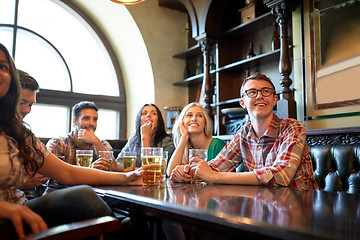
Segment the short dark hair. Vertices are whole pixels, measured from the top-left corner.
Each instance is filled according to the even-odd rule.
[[[75,119],[78,120],[79,116],[81,110],[86,109],[93,109],[97,112],[98,111],[98,107],[96,106],[94,102],[88,101],[82,101],[80,102],[75,104],[72,109],[72,114]]]
[[[23,89],[27,89],[38,92],[39,90],[39,85],[35,79],[27,73],[23,71],[18,69],[18,71],[20,81],[22,90]]]
[[[271,84],[271,85],[273,89],[275,94],[275,87],[271,80],[264,74],[262,74],[258,72],[255,73],[244,79],[244,80],[241,86],[240,92],[240,96],[243,97],[244,93],[243,95],[243,90],[244,86],[248,81],[253,80],[261,80],[266,81]]]

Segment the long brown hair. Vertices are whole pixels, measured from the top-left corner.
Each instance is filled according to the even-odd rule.
[[[10,68],[11,81],[8,92],[4,97],[0,99],[0,131],[11,137],[16,141],[19,152],[20,159],[22,159],[24,167],[26,171],[29,175],[34,175],[37,171],[39,167],[43,165],[44,156],[42,152],[35,147],[36,138],[30,130],[23,125],[22,118],[18,115],[17,111],[17,107],[20,93],[20,83],[18,74],[13,61],[8,52],[6,48],[0,42],[0,49],[5,55],[9,64]],[[39,166],[33,156],[40,155],[43,160]],[[31,141],[31,145],[26,144],[26,137],[30,137]]]
[[[153,144],[156,145],[162,141],[166,136],[170,136],[166,133],[164,120],[163,118],[160,110],[155,104],[149,103],[151,104],[144,104],[140,109],[137,115],[136,120],[136,141],[139,146],[141,146],[141,116],[143,108],[147,106],[151,106],[155,107],[158,117],[157,129],[156,130],[154,134]]]

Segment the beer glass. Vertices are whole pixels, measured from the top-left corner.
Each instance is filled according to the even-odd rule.
[[[207,161],[207,149],[189,149],[189,162],[191,158],[196,157],[201,159]],[[194,175],[193,178],[192,183],[200,183],[204,182],[199,178],[197,176],[195,180],[194,178],[196,177]],[[193,175],[196,173],[192,172],[191,171],[191,175]]]
[[[122,171],[127,172],[133,171],[135,170],[136,160],[136,154],[134,152],[128,151],[124,151],[122,157],[124,168],[124,170]]]
[[[166,177],[166,173],[168,158],[168,151],[163,151],[163,156],[161,166],[161,173],[162,173],[164,180]]]
[[[143,186],[144,188],[148,188],[159,187],[161,182],[161,167],[163,156],[163,148],[151,147],[147,147],[145,148],[141,148],[141,155],[143,174]]]
[[[111,165],[114,158],[113,153],[113,151],[99,151],[99,158],[104,158],[110,161],[108,162],[110,163],[109,166],[108,170],[112,169],[111,168]]]
[[[194,157],[200,158],[201,159],[207,161],[207,149],[189,149],[189,160]]]
[[[76,162],[78,166],[89,167],[90,167],[93,159],[93,150],[76,150]]]

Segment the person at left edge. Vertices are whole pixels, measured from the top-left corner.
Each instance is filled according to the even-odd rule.
[[[49,152],[41,142],[30,130],[24,126],[22,120],[17,111],[20,89],[20,84],[14,63],[6,48],[0,43],[0,113],[0,158],[0,221],[6,220],[11,221],[18,237],[22,240],[25,236],[24,225],[28,225],[30,232],[37,233],[50,227],[62,224],[105,216],[114,215],[110,209],[89,186],[82,186],[70,187],[52,192],[44,196],[30,200],[26,199],[23,192],[18,189],[26,177],[39,173],[49,177],[68,186],[85,184],[92,185],[138,185],[142,183],[141,170],[124,173],[101,171],[96,169],[76,166],[65,163]]]
[[[20,94],[20,98],[17,107],[18,112],[23,120],[31,111],[32,107],[36,102],[36,96],[39,91],[39,85],[37,81],[30,75],[28,73],[18,69],[17,72],[19,76],[21,87]],[[45,181],[49,179],[41,174],[36,173],[32,178],[31,176],[27,177],[23,185],[19,187],[22,190],[28,190],[32,189],[30,192],[34,190],[34,188],[39,186]]]

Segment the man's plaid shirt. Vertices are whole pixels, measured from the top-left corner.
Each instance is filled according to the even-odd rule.
[[[311,158],[309,149],[306,142],[306,129],[302,123],[294,119],[279,119],[274,113],[271,124],[264,134],[261,138],[257,138],[250,122],[239,129],[216,158],[208,163],[215,171],[232,171],[243,162],[246,171],[253,171],[259,180],[263,185],[286,186],[305,190],[310,189],[316,189],[316,184],[314,178]]]
[[[68,136],[55,138],[49,140],[46,145],[47,149],[59,158],[60,158],[65,155],[65,159],[64,161],[70,164],[75,165],[76,165],[76,150],[82,150],[75,142],[73,137],[75,132],[71,132],[66,135]],[[98,158],[98,154],[95,150],[94,146],[90,145],[90,149],[93,150],[93,160],[94,162]],[[102,142],[106,149],[108,150],[112,150],[111,146],[107,141],[103,140]]]

